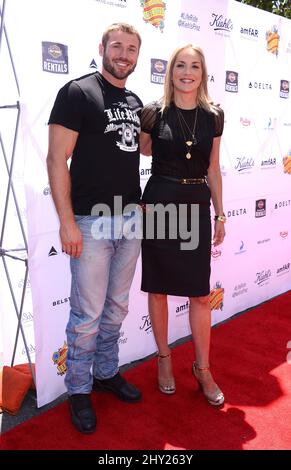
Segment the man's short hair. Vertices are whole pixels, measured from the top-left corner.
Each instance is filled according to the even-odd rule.
[[[106,49],[107,41],[108,43],[110,33],[114,31],[121,31],[125,33],[136,35],[137,38],[139,42],[139,48],[140,48],[142,40],[140,35],[136,29],[135,28],[135,27],[129,24],[121,22],[117,22],[119,23],[114,23],[106,28],[106,29],[103,34],[102,39],[102,44],[104,48],[105,49]]]

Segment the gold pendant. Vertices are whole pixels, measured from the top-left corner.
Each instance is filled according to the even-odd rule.
[[[191,159],[191,155],[189,151],[186,155],[186,157],[188,160]]]
[[[190,147],[192,146],[193,142],[191,141],[186,141],[186,145]]]

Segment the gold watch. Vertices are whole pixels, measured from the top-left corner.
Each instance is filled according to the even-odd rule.
[[[226,217],[224,213],[223,215],[215,215],[214,218],[215,221],[219,221],[223,223],[227,222],[226,221]]]

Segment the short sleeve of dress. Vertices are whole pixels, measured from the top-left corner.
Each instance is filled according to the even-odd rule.
[[[215,132],[214,136],[217,137],[221,136],[223,132],[224,126],[224,111],[218,106],[215,107],[218,113],[214,115],[215,125]]]
[[[141,114],[141,130],[146,133],[150,134],[156,121],[158,113],[160,109],[160,104],[156,101],[148,104],[143,107]]]

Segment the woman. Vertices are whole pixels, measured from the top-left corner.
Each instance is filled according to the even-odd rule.
[[[220,135],[222,135],[224,119],[223,111],[211,103],[207,89],[207,72],[203,51],[198,47],[189,44],[176,50],[169,60],[165,80],[164,95],[160,102],[149,103],[142,111],[141,151],[144,155],[152,155],[152,175],[148,182],[144,192],[143,199],[145,210],[145,233],[142,248],[142,290],[149,293],[149,310],[153,331],[158,349],[158,385],[161,392],[171,394],[175,392],[175,382],[172,369],[171,354],[168,344],[168,314],[167,295],[188,296],[190,301],[189,318],[196,356],[192,371],[210,405],[221,405],[224,401],[224,395],[213,379],[209,366],[211,315],[209,292],[211,240],[210,201],[212,199],[215,212],[215,221],[213,243],[215,247],[223,241],[225,234],[224,224],[225,220],[222,203],[222,183],[219,162]],[[163,239],[159,236],[149,236],[151,215],[156,203],[161,203],[164,207],[171,203],[172,211],[167,220],[166,227],[167,233]],[[181,243],[184,237],[180,234],[173,238],[171,221],[173,216],[173,203],[179,223],[184,221],[185,207],[187,228],[200,236],[197,249],[183,249]],[[198,219],[192,211],[191,207],[199,207]]]

